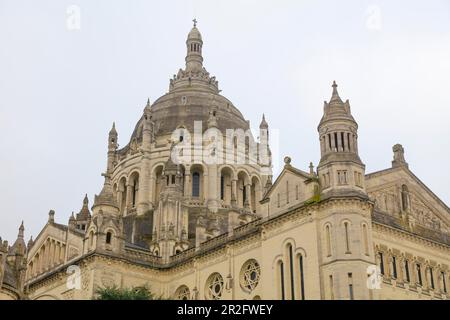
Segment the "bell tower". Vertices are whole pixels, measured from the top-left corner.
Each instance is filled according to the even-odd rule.
[[[372,299],[374,292],[367,286],[368,272],[375,261],[372,242],[371,215],[373,207],[366,193],[364,181],[365,166],[360,159],[358,152],[358,125],[351,113],[349,101],[342,102],[337,90],[337,84],[333,81],[331,101],[324,103],[324,113],[318,127],[321,151],[321,158],[317,169],[321,188],[320,199],[322,210],[317,232],[320,240],[319,252],[321,264],[322,294],[324,299],[352,300],[357,299]]]
[[[328,103],[324,101],[324,113],[318,127],[321,151],[321,158],[318,167],[318,171],[324,197],[343,194],[347,195],[352,194],[359,195],[363,197],[368,197],[365,191],[364,180],[365,167],[360,158],[358,152],[358,134],[357,136],[358,125],[351,113],[349,101],[343,102],[339,96],[337,89],[337,85],[334,80],[332,86],[332,97]]]

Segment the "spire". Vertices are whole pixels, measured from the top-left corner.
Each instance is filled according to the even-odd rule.
[[[100,194],[95,196],[93,208],[97,206],[110,206],[118,209],[118,206],[115,198],[113,194],[113,189],[111,183],[109,174],[102,174],[105,178],[104,183],[104,185],[100,193]]]
[[[340,97],[337,90],[337,86],[338,86],[334,80],[333,83],[332,87],[333,89],[332,96],[329,103],[338,103],[342,104],[343,102]]]
[[[24,236],[24,232],[25,228],[24,229],[24,224],[23,219],[19,228],[18,238],[22,238],[23,240]]]
[[[261,129],[267,129],[268,127],[268,123],[266,122],[264,113],[263,112],[262,120],[259,127]]]
[[[85,194],[85,196],[83,200],[83,204],[81,209],[79,213],[76,216],[76,220],[80,221],[84,221],[88,219],[90,217],[90,213],[88,205],[89,205],[89,202],[87,194]]]
[[[111,129],[109,133],[110,137],[112,135],[116,135],[117,137],[117,132],[115,127],[115,123],[114,121]]]

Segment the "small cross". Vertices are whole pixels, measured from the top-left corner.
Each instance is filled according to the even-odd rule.
[[[194,27],[196,27],[197,21],[195,18],[192,20],[194,24]]]

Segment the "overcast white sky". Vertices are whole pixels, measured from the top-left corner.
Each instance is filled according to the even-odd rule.
[[[257,126],[264,111],[271,128],[280,130],[280,160],[286,155],[292,156],[293,165],[306,170],[310,160],[317,165],[320,155],[317,128],[323,109],[323,102],[331,97],[331,82],[336,79],[341,98],[350,100],[353,114],[359,125],[359,151],[368,173],[389,167],[392,159],[392,146],[396,143],[403,144],[411,170],[445,202],[450,204],[450,182],[450,2],[446,1],[185,1],[117,1],[105,0],[67,1],[0,0],[0,236],[13,242],[21,219],[25,220],[26,237],[35,236],[46,222],[49,209],[56,209],[56,221],[66,224],[71,211],[79,212],[84,194],[88,193],[92,205],[93,195],[101,190],[103,180],[100,174],[106,167],[107,133],[115,120],[120,143],[125,146],[149,96],[152,102],[167,91],[170,77],[184,64],[186,37],[195,16],[204,41],[203,53],[207,70],[218,78],[223,94],[237,106],[253,126]],[[66,9],[75,4],[81,9],[80,30],[68,30]]]

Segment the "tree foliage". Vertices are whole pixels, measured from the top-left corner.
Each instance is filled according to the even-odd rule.
[[[115,285],[111,287],[98,288],[96,291],[96,295],[95,300],[158,300],[161,298],[155,296],[150,290],[147,286],[138,286],[130,288],[119,288]]]

